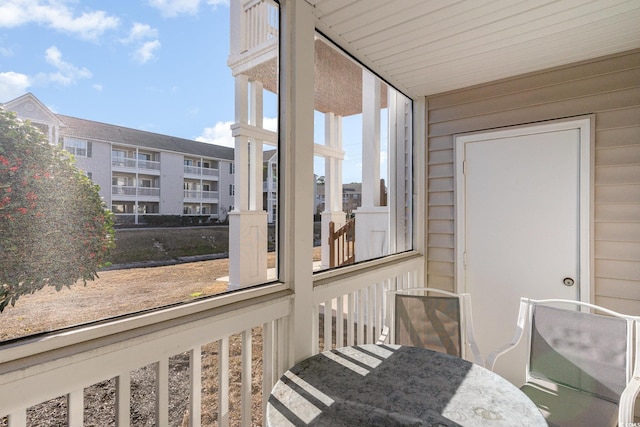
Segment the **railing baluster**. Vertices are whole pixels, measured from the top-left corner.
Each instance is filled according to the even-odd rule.
[[[332,349],[332,317],[333,319],[332,310],[332,300],[324,302],[324,351]]]
[[[350,292],[348,295],[347,323],[347,345],[350,346],[354,345],[354,309],[355,305],[354,298],[354,292]]]
[[[252,423],[252,398],[251,400],[252,392],[252,330],[249,329],[242,332],[242,363],[241,386],[241,425],[245,427],[250,427]]]
[[[131,383],[130,374],[128,371],[121,374],[116,378],[116,427],[128,427],[130,423]]]
[[[377,289],[376,308],[377,312],[376,316],[377,320],[376,327],[376,341],[381,334],[384,327],[385,307],[385,285],[386,281],[377,283]]]
[[[364,344],[365,342],[364,330],[365,316],[365,298],[366,288],[357,291],[357,326],[358,330],[357,335],[357,344]]]
[[[26,409],[20,409],[8,415],[8,427],[26,427],[27,423],[27,413]]]
[[[198,346],[190,350],[189,354],[190,364],[190,399],[189,401],[190,407],[189,411],[190,427],[200,427],[201,423],[201,408],[202,372],[202,356],[201,347]]]
[[[168,416],[169,398],[168,394],[169,388],[168,380],[169,368],[169,361],[167,357],[163,357],[155,364],[156,376],[156,426],[163,427],[168,426]]]
[[[274,342],[273,338],[275,326],[273,321],[263,324],[262,332],[263,336],[262,355],[263,363],[262,376],[262,407],[263,419],[265,419],[265,413],[270,391],[275,383],[274,377],[275,367],[275,361],[278,357],[275,353]]]
[[[229,338],[226,337],[218,341],[218,371],[219,375],[218,382],[218,425],[221,427],[229,427]]]
[[[367,290],[367,297],[366,304],[368,312],[367,313],[367,343],[375,343],[376,340],[374,336],[375,322],[375,291],[376,284],[372,284]]]
[[[343,296],[337,297],[336,316],[336,348],[343,347],[345,345],[344,340],[344,300]]]
[[[70,427],[82,427],[84,423],[84,389],[76,390],[70,392],[67,396],[68,425]]]
[[[275,337],[278,348],[277,353],[277,367],[278,367],[274,381],[280,378],[289,367],[289,329],[290,315],[277,320],[276,337]]]

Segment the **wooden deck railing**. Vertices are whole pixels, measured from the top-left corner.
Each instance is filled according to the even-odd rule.
[[[355,261],[355,218],[353,218],[337,230],[335,230],[335,222],[329,222],[329,234],[328,241],[330,253],[330,266],[331,268],[344,265],[353,264]]]

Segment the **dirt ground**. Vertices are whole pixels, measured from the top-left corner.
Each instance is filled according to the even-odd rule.
[[[157,267],[103,271],[95,281],[88,281],[86,287],[80,282],[70,288],[65,288],[58,292],[52,287],[47,288],[30,295],[21,297],[14,307],[8,306],[0,316],[0,340],[4,340],[96,320],[156,307],[177,302],[189,301],[199,297],[227,292],[228,281],[219,279],[228,276],[228,259],[212,260]],[[272,252],[267,259],[269,267],[275,266],[275,256]]]
[[[83,323],[89,321],[220,293],[227,291],[227,282],[219,279],[228,275],[228,259],[221,259],[159,267],[104,271],[100,273],[99,278],[85,286],[80,283],[56,293],[53,287],[19,299],[15,307],[8,307],[0,316],[0,339],[4,340]],[[151,365],[131,372],[131,426],[155,426],[155,371]],[[187,354],[180,354],[170,358],[170,426],[188,425],[189,358]],[[85,388],[85,426],[115,426],[115,379]],[[202,348],[202,426],[217,426],[217,373],[218,343],[211,343]],[[239,335],[230,337],[230,425],[235,426],[240,424],[241,343]],[[67,426],[66,398],[60,397],[31,408],[28,412],[28,426]],[[262,425],[261,392],[262,370],[262,330],[257,328],[253,330],[252,426]],[[275,266],[275,253],[270,253],[268,259],[269,268]],[[0,426],[6,426],[6,419],[0,418]],[[319,250],[315,250],[314,259],[319,259]]]

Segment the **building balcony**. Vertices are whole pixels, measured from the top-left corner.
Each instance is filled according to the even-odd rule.
[[[198,201],[202,200],[210,203],[218,199],[219,195],[219,191],[213,191],[191,190],[184,190],[184,201]]]
[[[234,76],[241,73],[258,75],[271,67],[276,62],[278,47],[279,18],[277,4],[272,0],[251,0],[232,3],[231,20],[231,25],[241,29],[239,37],[233,38],[228,63]],[[273,84],[267,83],[264,87],[271,87]]]
[[[157,161],[143,160],[132,158],[112,158],[112,169],[115,171],[123,171],[127,172],[138,171],[143,171],[147,174],[151,173],[155,175],[155,174],[159,174],[160,168],[160,162]]]
[[[219,169],[215,168],[209,168],[196,166],[184,165],[184,173],[185,177],[189,178],[193,178],[206,177],[207,180],[217,180],[219,177]]]
[[[146,187],[124,186],[112,186],[112,196],[125,196],[126,200],[134,199],[138,196],[142,196],[151,197],[157,199],[160,195],[160,188]]]

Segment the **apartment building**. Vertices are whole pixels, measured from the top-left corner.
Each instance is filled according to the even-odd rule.
[[[118,222],[141,223],[144,215],[204,215],[214,219],[224,220],[228,212],[233,209],[234,150],[231,148],[62,115],[53,113],[30,92],[2,105],[6,109],[15,112],[20,118],[29,120],[47,135],[50,143],[58,143],[74,155],[78,166],[100,187],[100,194],[116,216]]]

